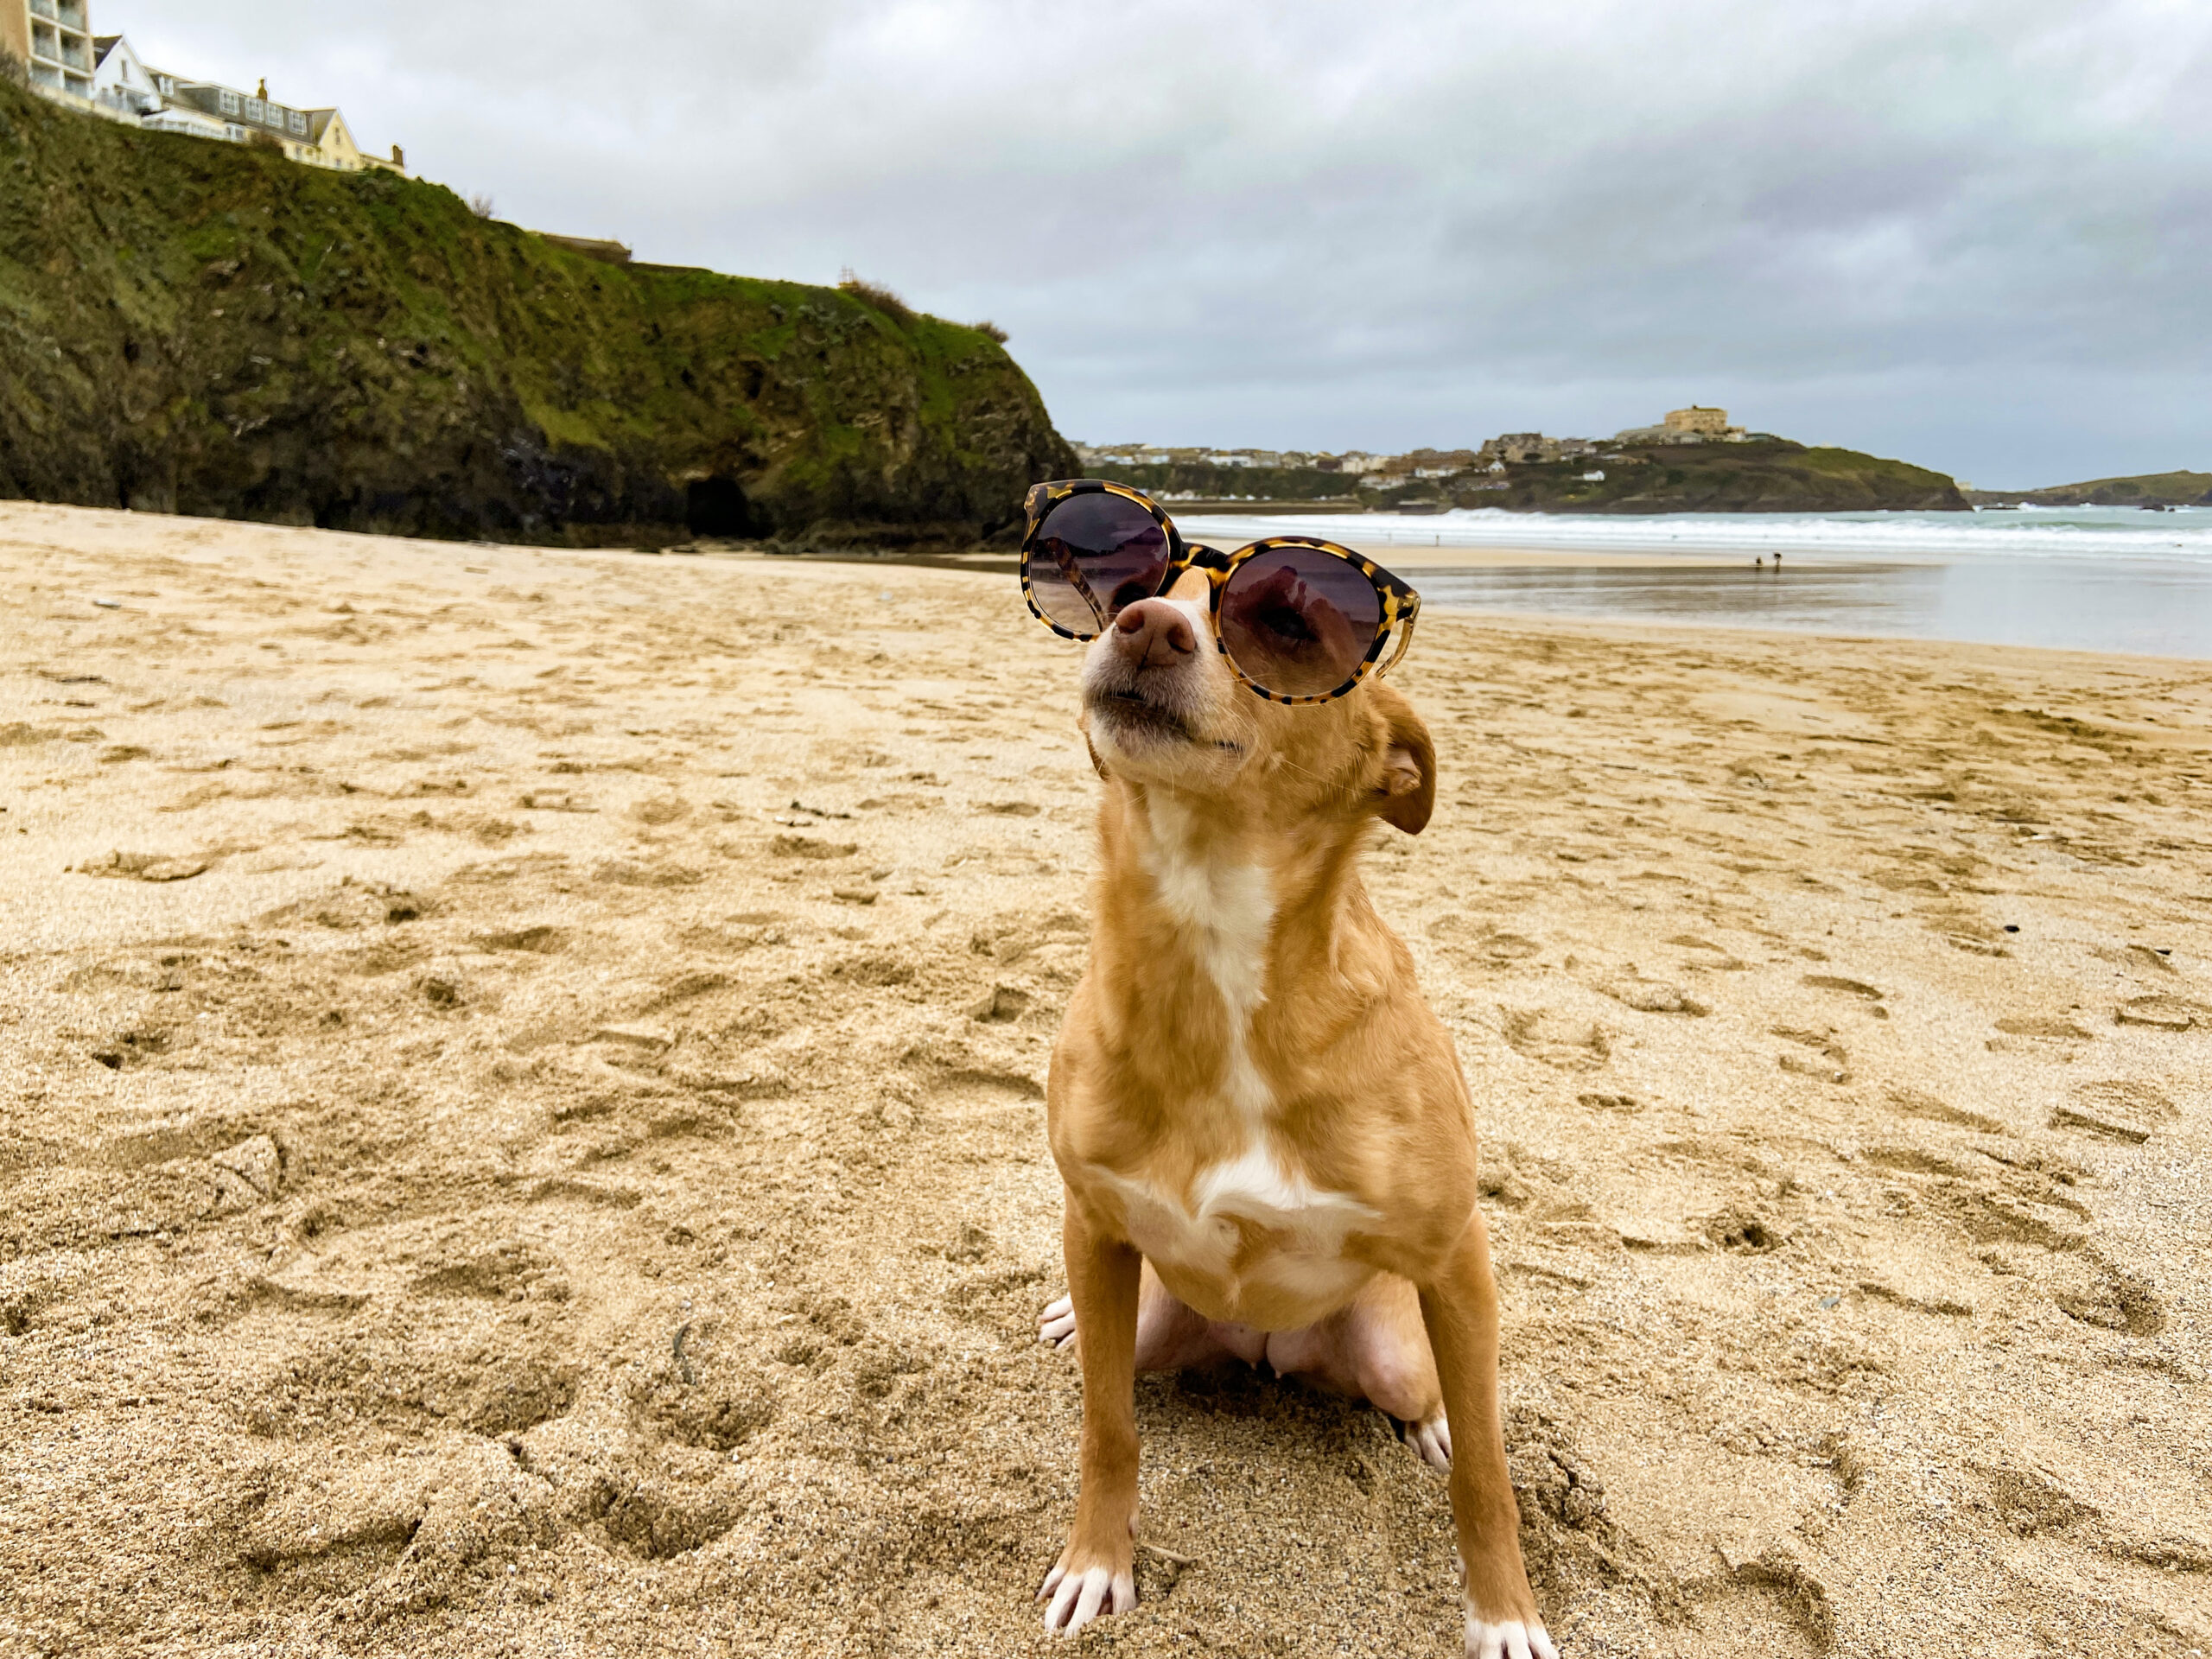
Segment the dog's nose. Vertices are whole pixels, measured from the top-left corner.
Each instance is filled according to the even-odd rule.
[[[1146,599],[1128,606],[1119,613],[1114,623],[1114,644],[1118,654],[1135,667],[1168,667],[1185,660],[1197,650],[1196,636],[1186,614],[1177,606],[1160,599]]]

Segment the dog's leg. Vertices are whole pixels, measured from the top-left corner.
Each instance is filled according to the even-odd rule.
[[[1210,1322],[1169,1291],[1147,1261],[1143,1265],[1136,1326],[1135,1366],[1138,1372],[1189,1370],[1238,1357],[1254,1363],[1257,1357],[1224,1340]],[[1078,1344],[1079,1331],[1072,1296],[1061,1296],[1048,1305],[1039,1315],[1039,1340],[1065,1351]],[[1414,1315],[1418,1330],[1418,1309]]]
[[[1541,1623],[1519,1548],[1517,1509],[1508,1471],[1498,1400],[1499,1313],[1484,1225],[1478,1211],[1438,1276],[1421,1294],[1421,1307],[1436,1362],[1454,1447],[1450,1488],[1462,1569],[1467,1659],[1556,1659],[1556,1650]]]
[[[1137,1503],[1139,1451],[1134,1406],[1135,1354],[1141,1257],[1132,1245],[1100,1236],[1071,1192],[1065,1200],[1064,1249],[1071,1306],[1082,1335],[1079,1349],[1084,1385],[1078,1507],[1066,1547],[1038,1593],[1050,1601],[1044,1619],[1048,1629],[1073,1632],[1101,1614],[1123,1611],[1135,1605],[1133,1536]]]

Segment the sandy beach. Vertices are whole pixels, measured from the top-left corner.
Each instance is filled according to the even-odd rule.
[[[1058,1194],[1040,1122],[1050,1039],[1084,959],[1095,782],[1074,728],[1073,650],[1033,621],[1005,575],[931,569],[447,545],[4,503],[0,524],[0,1655],[996,1655],[1052,1653],[1031,1602],[1074,1503],[1075,1366],[1033,1339],[1036,1310],[1059,1290]],[[1367,880],[1453,1031],[1478,1103],[1503,1303],[1506,1427],[1537,1593],[1567,1655],[2196,1655],[2212,1648],[2212,664],[1980,647],[1434,615],[1397,676],[1436,734],[1442,782],[1430,830],[1376,845]],[[1448,1656],[1460,1651],[1445,1489],[1373,1412],[1244,1372],[1143,1379],[1142,1606],[1081,1639],[1123,1654]]]

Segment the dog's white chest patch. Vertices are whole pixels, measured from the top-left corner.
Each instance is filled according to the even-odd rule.
[[[1149,1182],[1101,1169],[1096,1173],[1122,1197],[1128,1236],[1155,1264],[1184,1270],[1222,1284],[1233,1300],[1243,1288],[1262,1288],[1334,1305],[1366,1281],[1373,1269],[1344,1255],[1349,1236],[1379,1219],[1379,1212],[1346,1194],[1319,1190],[1286,1166],[1262,1141],[1258,1140],[1236,1159],[1209,1166],[1198,1174],[1188,1206]],[[1255,1230],[1264,1242],[1255,1250],[1244,1251],[1247,1236]]]
[[[1151,811],[1152,841],[1144,861],[1159,902],[1176,923],[1225,1007],[1229,1027],[1229,1051],[1222,1089],[1224,1101],[1255,1127],[1272,1103],[1272,1094],[1249,1057],[1249,1039],[1252,1017],[1265,999],[1268,951],[1275,910],[1268,873],[1262,867],[1207,856],[1194,849],[1188,814],[1171,800],[1154,800]]]
[[[1306,1310],[1302,1324],[1340,1305],[1372,1275],[1372,1268],[1344,1255],[1348,1237],[1379,1219],[1378,1212],[1345,1194],[1319,1190],[1286,1165],[1271,1141],[1268,1123],[1274,1094],[1250,1052],[1251,1023],[1264,1001],[1275,905],[1267,868],[1213,855],[1200,843],[1189,813],[1172,799],[1154,798],[1143,863],[1156,898],[1222,1002],[1227,1019],[1226,1046],[1215,1098],[1188,1102],[1192,1112],[1215,1115],[1225,1108],[1243,1130],[1243,1150],[1198,1171],[1186,1197],[1139,1176],[1098,1168],[1096,1174],[1122,1198],[1127,1235],[1155,1266],[1213,1286],[1220,1316],[1254,1319],[1294,1307]]]

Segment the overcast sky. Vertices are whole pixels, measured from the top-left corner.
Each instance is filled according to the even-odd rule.
[[[343,110],[365,147],[404,143],[412,168],[534,228],[621,238],[646,259],[827,283],[849,265],[938,315],[999,321],[1063,432],[1076,439],[1384,450],[1470,444],[1504,429],[1601,435],[1692,401],[1722,404],[1753,428],[1902,457],[1999,486],[2212,464],[2212,12],[2206,1],[1525,0],[665,0],[653,6],[544,0],[389,0],[344,8],[270,0],[91,0],[96,29],[124,31],[156,65]]]

